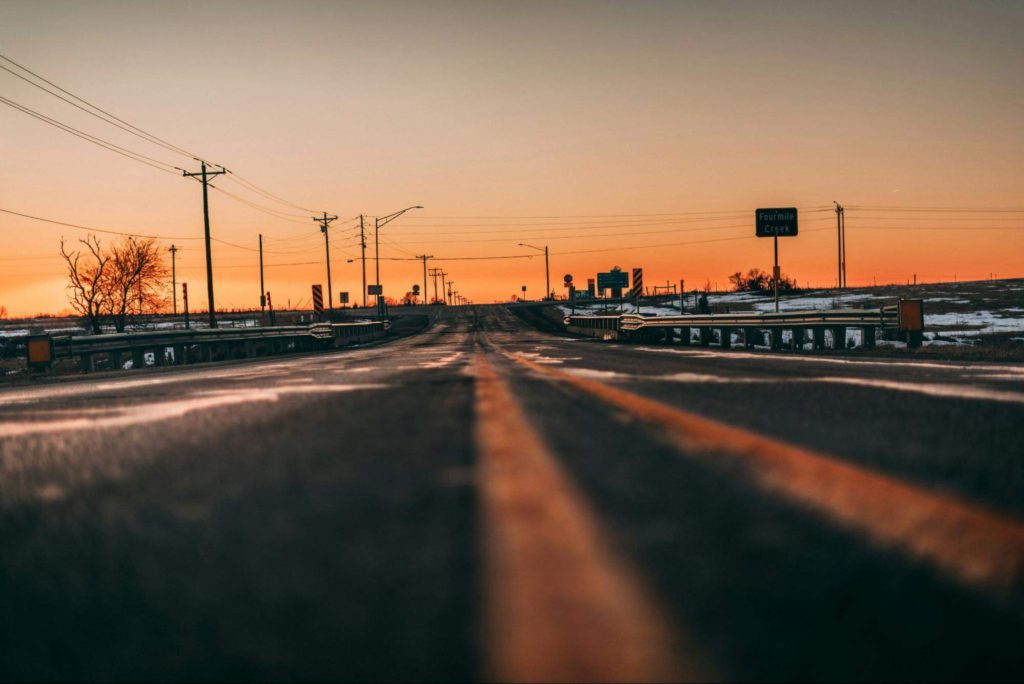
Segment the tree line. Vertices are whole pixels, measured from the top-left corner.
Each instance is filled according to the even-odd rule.
[[[772,274],[757,268],[752,268],[746,273],[738,271],[728,277],[735,291],[741,291],[767,293],[775,291]],[[798,290],[796,279],[780,273],[779,284],[779,292],[793,292]]]

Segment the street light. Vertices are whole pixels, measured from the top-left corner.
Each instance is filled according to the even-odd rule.
[[[544,299],[548,299],[551,294],[549,264],[548,246],[546,244],[543,249],[535,246],[524,243],[518,243],[518,246],[530,248],[544,253],[545,257],[546,288]]]
[[[410,210],[415,209],[423,209],[423,206],[417,205],[406,208],[383,217],[375,217],[375,229],[374,233],[375,241],[375,259],[376,285],[380,286],[379,259],[379,229],[388,223]],[[377,302],[376,303],[379,309],[380,295],[376,295]]]

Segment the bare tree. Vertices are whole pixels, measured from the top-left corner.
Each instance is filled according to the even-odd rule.
[[[162,257],[162,253],[155,240],[129,238],[115,245],[111,252],[111,266],[108,271],[106,285],[108,293],[106,312],[118,332],[124,332],[130,316],[157,311],[167,303],[164,292],[169,271]]]
[[[85,251],[79,250],[69,251],[63,239],[61,241],[61,254],[67,263],[68,271],[68,281],[67,288],[72,309],[87,319],[88,326],[95,335],[101,333],[101,325],[107,306],[107,271],[111,258],[104,254],[99,240],[91,235],[78,241],[85,247]]]

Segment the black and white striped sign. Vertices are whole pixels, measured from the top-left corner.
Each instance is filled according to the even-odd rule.
[[[318,316],[322,316],[324,308],[323,305],[323,299],[322,286],[318,284],[314,284],[312,287],[312,297],[314,313]]]
[[[636,301],[643,295],[643,283],[642,268],[633,268],[632,273],[632,282],[631,295]]]

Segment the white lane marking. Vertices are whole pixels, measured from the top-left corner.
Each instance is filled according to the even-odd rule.
[[[629,377],[629,375],[611,371],[607,371],[595,369],[581,368],[565,368],[566,372],[580,377],[593,378]]]
[[[681,372],[668,375],[660,376],[652,376],[651,379],[674,382],[689,383],[707,383],[728,384],[732,383],[741,384],[764,383],[779,383],[787,381],[783,378],[747,377],[736,377],[720,376],[697,373]],[[635,377],[644,377],[642,376],[632,376]]]
[[[277,402],[281,396],[291,394],[332,393],[385,388],[384,384],[365,384],[361,385],[328,385],[281,387],[270,389],[217,390],[180,400],[120,407],[125,413],[115,416],[95,418],[84,417],[54,421],[0,422],[0,437],[13,437],[39,433],[50,433],[92,429],[117,428],[177,418],[194,411],[253,402]]]
[[[971,399],[1024,404],[1024,393],[992,389],[965,384],[929,383],[917,383],[834,376],[796,378],[776,377],[733,377],[684,372],[666,375],[644,375],[584,368],[565,368],[567,373],[583,378],[670,382],[700,384],[766,384],[799,383],[804,384],[821,383],[871,387],[945,398]]]
[[[518,352],[517,355],[537,363],[548,364],[561,364],[567,361],[578,361],[582,360],[582,357],[552,357],[543,355],[537,352]]]
[[[844,377],[824,377],[807,379],[811,381],[886,389],[905,392],[917,393],[931,396],[983,400],[1024,404],[1024,393],[990,389],[968,385],[932,383],[915,383]]]
[[[760,354],[730,351],[706,351],[659,348],[636,347],[638,351],[657,353],[675,354],[695,358],[713,358],[717,360],[746,360],[803,362],[808,363],[824,363],[846,365],[866,365],[892,367],[925,368],[952,371],[969,371],[976,372],[995,371],[1024,373],[1024,367],[1001,365],[991,366],[987,365],[904,361],[838,359],[819,356],[803,356]]]
[[[1024,393],[991,389],[969,385],[934,383],[918,383],[835,376],[800,378],[762,377],[726,377],[692,373],[677,373],[663,376],[623,375],[619,377],[640,380],[655,380],[686,383],[737,384],[823,383],[870,387],[906,392],[917,393],[935,397],[986,400],[1013,403],[1024,403]]]
[[[256,373],[250,370],[226,370],[224,371],[201,371],[171,374],[167,376],[131,379],[119,379],[95,383],[87,382],[80,384],[42,387],[25,390],[0,393],[0,399],[6,404],[22,403],[46,399],[105,393],[114,391],[200,380],[245,379],[263,377],[279,373],[260,372]]]
[[[1024,381],[1024,375],[1018,375],[1010,373],[979,373],[974,376],[978,379],[983,380],[1012,381],[1019,382]]]
[[[433,361],[429,361],[418,364],[420,368],[441,368],[453,364],[462,358],[465,354],[465,352],[459,351]]]

